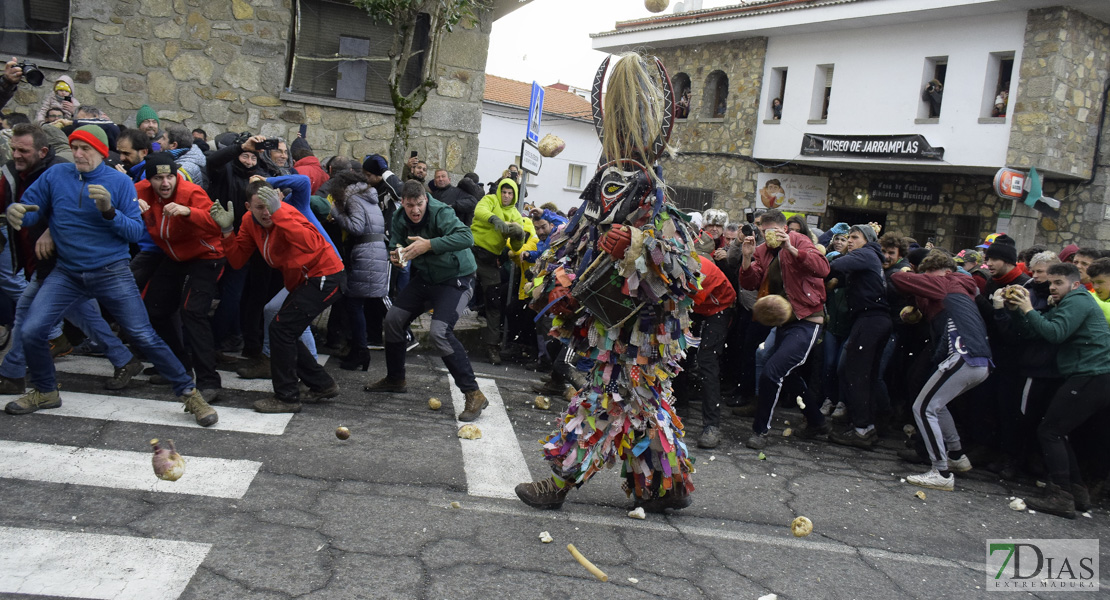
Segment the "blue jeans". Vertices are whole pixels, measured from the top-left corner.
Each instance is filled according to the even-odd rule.
[[[89,299],[71,306],[63,315],[69,321],[84,332],[98,347],[103,348],[106,355],[115,368],[122,367],[132,360],[133,355],[114,334],[102,316],[98,305],[95,300]],[[36,278],[27,284],[16,308],[15,322],[11,336],[12,344],[0,367],[0,376],[13,379],[21,379],[26,375],[27,367],[21,334],[28,311],[33,304],[41,287],[42,282]],[[54,326],[60,330],[60,319]],[[52,331],[49,339],[57,337]]]
[[[30,373],[31,384],[42,393],[56,391],[56,375],[47,337],[51,329],[73,305],[93,297],[114,316],[121,327],[148,360],[171,383],[176,394],[180,396],[195,387],[192,379],[167,345],[155,333],[127,260],[119,260],[100,268],[84,272],[72,272],[60,265],[46,278],[34,303],[30,306],[22,331],[22,340]]]
[[[264,307],[264,323],[263,354],[272,357],[270,346],[270,326],[276,316],[291,293],[283,287]],[[314,337],[311,330],[310,324],[299,337],[300,342],[304,344],[313,357],[317,358],[317,350]]]

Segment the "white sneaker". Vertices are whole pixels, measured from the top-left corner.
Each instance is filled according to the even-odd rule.
[[[823,416],[829,416],[833,409],[833,404],[830,398],[826,398],[823,403],[819,410]]]
[[[946,491],[954,491],[954,477],[951,473],[947,478],[941,476],[937,469],[934,468],[929,471],[920,475],[912,475],[905,477],[908,483],[922,487]]]
[[[973,468],[971,462],[967,456],[964,454],[957,459],[948,459],[948,465],[953,472],[963,473],[969,472]]]
[[[838,402],[836,406],[831,415],[832,419],[844,419],[847,415],[847,408],[844,402]]]

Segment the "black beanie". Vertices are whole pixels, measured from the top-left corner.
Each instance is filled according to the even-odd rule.
[[[992,259],[1001,260],[1007,264],[1016,265],[1018,259],[1015,240],[1005,234],[1000,234],[989,247],[985,250],[984,255],[986,259]]]
[[[171,173],[175,174],[180,167],[174,160],[173,156],[168,152],[157,152],[147,155],[145,162],[145,175],[148,180],[161,173]]]
[[[388,168],[388,164],[385,158],[377,154],[372,154],[367,156],[362,167],[364,171],[377,176],[382,176]]]

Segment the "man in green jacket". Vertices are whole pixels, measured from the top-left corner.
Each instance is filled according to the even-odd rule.
[[[1074,453],[1066,436],[1110,405],[1110,396],[1105,391],[1110,388],[1110,328],[1095,300],[1081,283],[1081,275],[1075,264],[1061,263],[1049,267],[1050,296],[1055,306],[1042,315],[1034,310],[1026,288],[1014,288],[1015,299],[1009,304],[1022,314],[1020,326],[1057,347],[1057,366],[1065,381],[1056,393],[1038,429],[1038,435],[1050,479],[1042,498],[1028,500],[1027,505],[1032,509],[1074,519],[1076,510],[1087,511],[1090,504],[1089,493],[1081,477]]]
[[[429,309],[434,310],[430,331],[434,352],[441,357],[456,384],[465,396],[465,408],[458,418],[462,421],[474,421],[488,402],[478,386],[466,351],[454,335],[453,329],[459,316],[471,298],[473,277],[476,267],[470,251],[473,239],[470,229],[465,226],[452,208],[427,196],[423,185],[411,179],[403,184],[401,210],[395,211],[391,220],[390,261],[401,269],[411,261],[411,280],[396,296],[384,320],[384,330],[387,377],[363,388],[369,392],[404,392],[406,388],[405,371],[406,349],[405,331],[414,319]]]
[[[474,210],[474,219],[471,226],[474,242],[473,254],[477,265],[477,276],[485,301],[485,316],[487,323],[485,338],[490,363],[496,365],[501,363],[500,352],[502,317],[502,307],[505,302],[506,287],[502,285],[501,269],[508,241],[514,250],[519,250],[528,237],[524,217],[516,207],[519,191],[517,184],[512,178],[504,178],[498,184],[496,193],[481,197]]]

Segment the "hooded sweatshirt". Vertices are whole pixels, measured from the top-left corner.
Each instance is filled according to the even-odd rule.
[[[23,194],[22,203],[40,206],[38,211],[25,213],[23,226],[30,227],[41,221],[47,222],[56,246],[59,264],[70,271],[81,273],[97,269],[117,261],[130,259],[129,244],[138,242],[146,233],[140,214],[135,188],[129,177],[102,162],[97,168],[88,173],[80,173],[74,164],[61,164],[50,168]],[[109,191],[115,212],[113,219],[105,219],[88,194],[88,186],[93,184],[102,185]]]
[[[253,218],[244,219],[238,233],[223,240],[224,249],[230,265],[234,269],[242,268],[257,248],[263,257],[270,266],[281,271],[285,288],[291,292],[310,278],[327,277],[344,270],[343,264],[334,248],[319,230],[311,225],[302,213],[283,202],[282,206],[272,214],[273,227],[266,229]]]
[[[516,207],[516,202],[520,199],[519,190],[516,182],[509,178],[504,178],[498,184],[495,193],[484,196],[478,202],[474,210],[474,220],[471,225],[471,229],[475,245],[499,256],[506,247],[506,238],[499,233],[496,228],[490,221],[492,217],[497,217],[507,223],[516,223],[525,228],[525,219]],[[514,202],[508,206],[503,206],[501,200],[501,192],[504,187],[510,187],[514,193]]]
[[[1059,371],[1064,377],[1083,376],[1092,376],[1110,373],[1110,328],[1098,302],[1081,286],[1067,293],[1055,307],[1042,314],[1034,310],[1021,316],[1022,326],[1028,331],[1058,347],[1056,358]]]
[[[986,327],[973,300],[979,291],[971,277],[950,272],[942,276],[905,272],[891,274],[892,281],[901,293],[915,296],[917,306],[932,324],[935,339],[948,341],[937,344],[934,356],[935,362],[940,363],[958,354],[964,357],[969,364],[976,366],[990,365],[991,347],[987,339]]]
[[[831,275],[844,278],[843,284],[847,286],[847,302],[853,317],[872,311],[889,314],[889,305],[885,285],[886,281],[882,266],[883,256],[880,245],[874,241],[870,241],[865,245],[830,262]]]

